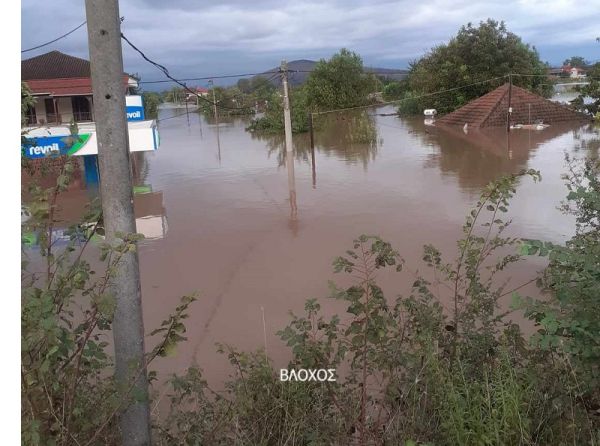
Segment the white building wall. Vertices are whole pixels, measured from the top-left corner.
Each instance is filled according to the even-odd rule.
[[[42,97],[38,97],[36,98],[35,99],[35,106],[34,104],[36,115],[37,123],[46,122],[46,115],[44,102],[44,98]]]
[[[57,100],[57,105],[58,111],[61,117],[61,122],[66,123],[70,123],[73,118],[73,113],[71,101],[71,97],[58,97]]]

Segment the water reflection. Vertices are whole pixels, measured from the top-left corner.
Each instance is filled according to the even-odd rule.
[[[146,183],[149,172],[149,165],[146,152],[132,152],[131,157],[133,188],[134,215],[136,222],[137,232],[144,235],[146,240],[164,239],[168,231],[168,225],[166,211],[163,202],[163,191],[153,191],[151,185]],[[74,172],[73,177],[67,189],[57,196],[53,239],[65,245],[68,241],[69,237],[67,230],[70,226],[79,223],[91,206],[100,206],[99,201],[100,194],[97,185],[86,185],[83,179],[82,164],[76,157],[75,162],[77,167]],[[58,172],[44,175],[23,176],[24,185],[34,181],[47,189],[56,183]],[[37,245],[38,234],[25,232],[30,245]],[[27,197],[24,197],[25,206],[27,207]]]
[[[573,125],[566,123],[553,125],[543,130],[534,130],[516,129],[508,133],[503,128],[477,129],[469,129],[468,133],[457,127],[436,127],[426,126],[421,119],[406,119],[402,120],[410,131],[424,144],[437,149],[434,153],[430,153],[425,165],[429,168],[439,168],[443,173],[456,177],[461,187],[467,190],[477,191],[493,180],[507,173],[515,173],[522,169],[526,168],[539,147],[568,133],[575,132]]]
[[[295,176],[294,157],[292,156],[286,156],[286,160],[288,176],[289,201],[290,203],[290,228],[295,237],[298,232],[298,210],[296,192],[296,183]],[[289,151],[286,155],[290,155]]]
[[[383,144],[383,140],[378,137],[377,126],[374,116],[365,110],[360,110],[338,114],[316,115],[314,119],[315,125],[314,137],[315,141],[315,150],[328,156],[343,160],[350,164],[361,163],[365,169],[368,163],[376,159],[378,148]],[[261,133],[251,133],[252,139],[264,142],[267,148],[267,152],[270,157],[275,154],[279,166],[283,166],[285,162],[285,146],[284,135],[280,134],[273,135]],[[297,161],[313,165],[310,133],[294,134],[294,155]]]
[[[332,153],[350,163],[360,162],[365,169],[369,162],[375,161],[379,148],[383,143],[383,139],[378,138],[377,126],[374,117],[366,109],[341,113],[334,113],[323,115],[316,115],[314,119],[315,125],[315,144],[319,150],[328,154]]]

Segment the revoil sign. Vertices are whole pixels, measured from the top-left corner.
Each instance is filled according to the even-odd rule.
[[[125,97],[126,101],[126,111],[127,121],[142,121],[145,119],[142,98],[140,95],[128,95]]]

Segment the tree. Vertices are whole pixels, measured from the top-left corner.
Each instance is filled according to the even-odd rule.
[[[536,76],[513,76],[514,84],[547,97],[551,94],[552,88],[545,79],[546,65],[541,61],[535,48],[523,43],[520,37],[508,31],[504,23],[489,19],[476,27],[470,23],[460,28],[459,32],[448,43],[437,46],[419,60],[411,64],[408,80],[413,97],[448,90],[453,90],[448,92],[429,96],[419,100],[419,109],[434,108],[443,113],[450,112],[470,101],[485,94],[506,82],[505,76],[511,73],[527,74]]]
[[[247,130],[265,133],[284,133],[284,120],[282,98],[279,92],[273,92],[267,103],[267,108],[263,116],[252,121]],[[292,127],[292,133],[308,132],[308,118],[309,112],[307,91],[305,86],[290,89],[290,100]]]
[[[28,86],[25,82],[21,82],[21,125],[23,126],[27,124],[28,118],[27,116],[30,110],[34,107],[35,103],[35,99],[34,99]]]
[[[563,64],[564,65],[568,66],[581,68],[589,65],[591,63],[588,61],[584,59],[586,58],[579,56],[572,56],[564,61]]]
[[[579,90],[581,94],[571,103],[581,111],[589,113],[599,118],[600,108],[600,62],[595,64],[594,64],[588,72],[589,84],[582,86]],[[591,98],[591,101],[586,101],[585,98]]]
[[[155,92],[143,92],[142,95],[143,99],[144,111],[146,118],[155,119],[158,115],[158,105],[162,102],[162,98],[160,94]]]
[[[321,59],[310,74],[306,83],[306,89],[309,107],[314,110],[321,110],[343,108],[364,105],[369,102],[369,94],[375,91],[379,83],[375,76],[364,72],[362,59],[359,55],[346,49],[342,49],[328,61]]]
[[[240,92],[247,95],[251,95],[255,99],[259,101],[268,100],[271,95],[276,88],[274,84],[266,78],[261,76],[257,76],[249,79],[240,79],[237,83],[237,87]]]

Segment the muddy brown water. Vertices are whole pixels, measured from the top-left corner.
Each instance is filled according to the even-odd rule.
[[[443,131],[423,124],[423,119],[375,115],[393,112],[390,107],[359,114],[332,115],[322,119],[316,134],[315,166],[313,170],[308,134],[294,137],[293,175],[288,169],[282,137],[258,136],[245,131],[247,120],[221,118],[218,133],[213,121],[192,113],[166,120],[183,110],[160,110],[160,148],[156,152],[134,154],[135,184],[146,187],[135,198],[138,229],[149,237],[139,245],[145,323],[147,332],[158,326],[183,295],[197,290],[201,298],[193,304],[187,324],[187,340],[173,357],[158,359],[154,366],[161,374],[180,372],[194,362],[204,369],[208,381],[219,385],[231,371],[226,358],[216,353],[215,342],[230,344],[243,351],[266,347],[276,366],[284,366],[290,353],[275,333],[289,322],[289,311],[301,312],[306,298],[322,297],[325,313],[343,312],[344,306],[327,300],[329,279],[348,285],[347,278],[334,276],[331,265],[333,258],[345,252],[359,234],[375,234],[391,242],[408,263],[403,273],[382,273],[379,278],[389,298],[408,293],[417,272],[432,277],[421,259],[423,244],[432,243],[452,258],[466,213],[476,202],[481,188],[497,177],[526,168],[540,169],[543,182],[521,181],[510,209],[513,235],[562,242],[572,235],[574,220],[555,209],[567,193],[560,175],[565,171],[564,154],[577,152],[582,157],[598,151],[598,131],[588,126],[555,125],[541,131],[516,130],[508,136],[502,129],[484,132]],[[527,280],[545,265],[542,259],[532,258],[509,270],[514,287]],[[92,194],[89,190],[75,188],[64,195],[65,213],[74,213]],[[523,291],[537,294],[531,286]]]

